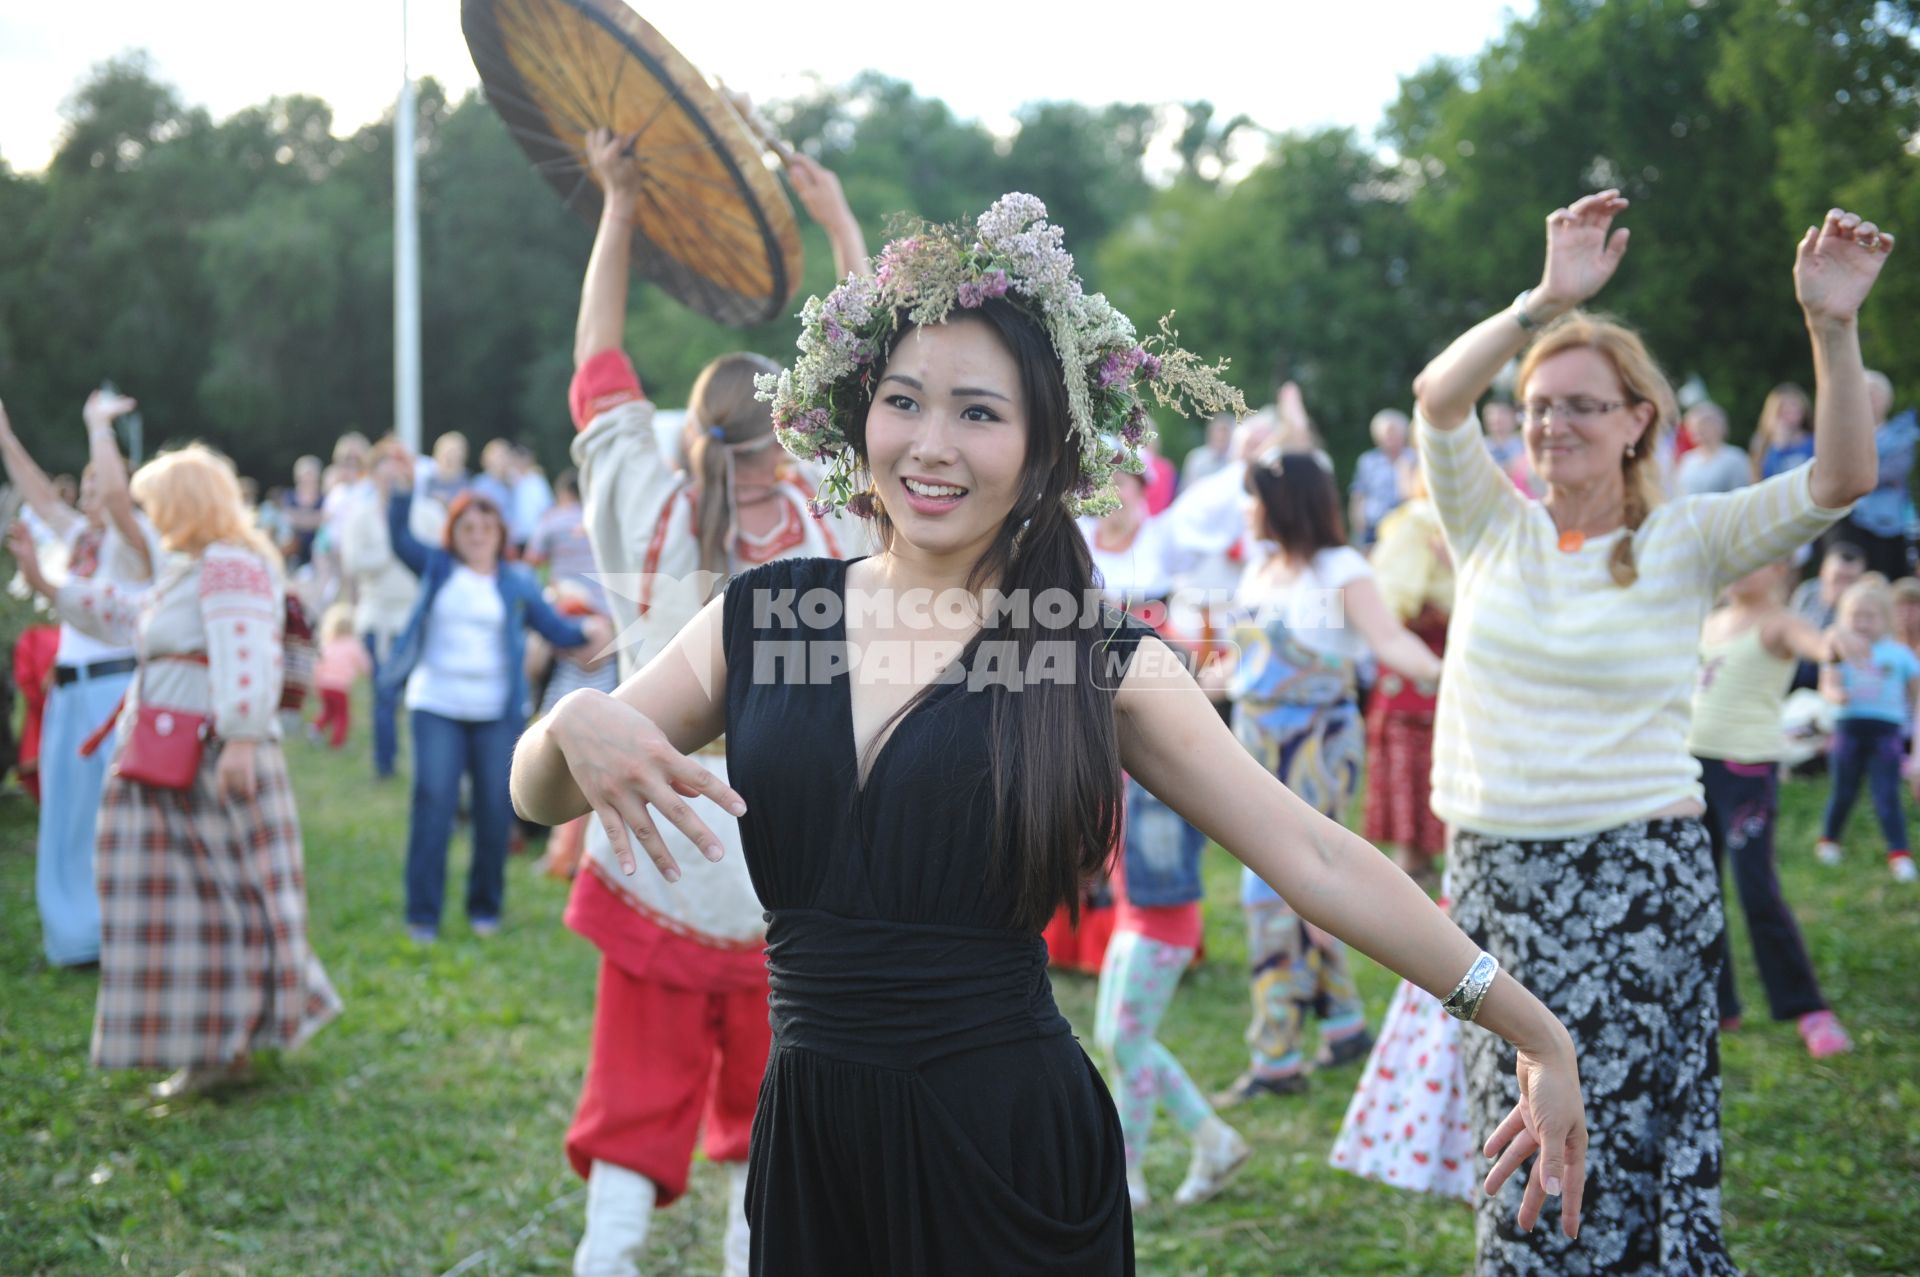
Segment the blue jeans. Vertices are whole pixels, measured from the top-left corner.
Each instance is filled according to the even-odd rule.
[[[469,871],[466,912],[470,921],[496,921],[502,913],[509,830],[513,817],[509,793],[510,758],[520,729],[517,720],[509,718],[473,722],[450,719],[422,710],[411,711],[413,759],[412,803],[406,871],[406,914],[409,925],[438,928],[443,903],[448,845],[457,814],[462,774],[471,780],[472,863]]]
[[[1900,725],[1876,720],[1843,718],[1837,722],[1830,754],[1832,773],[1830,793],[1823,824],[1823,838],[1840,842],[1863,778],[1867,781],[1873,806],[1889,851],[1909,849],[1901,791],[1902,742]]]
[[[98,961],[100,954],[100,909],[95,886],[94,858],[98,809],[115,742],[108,740],[89,758],[80,756],[81,743],[112,716],[132,681],[132,674],[124,673],[53,686],[45,704],[41,750],[42,791],[35,869],[36,898],[42,923],[44,952],[50,965],[69,966]]]
[[[398,748],[397,716],[401,687],[383,688],[380,672],[382,663],[381,651],[383,647],[391,648],[393,640],[369,633],[362,636],[371,661],[373,759],[376,776],[382,780],[394,775]]]

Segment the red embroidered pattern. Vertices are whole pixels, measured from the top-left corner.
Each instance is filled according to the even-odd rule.
[[[257,559],[210,555],[203,559],[198,593],[204,598],[213,594],[231,593],[262,596],[270,599],[273,592],[272,579],[264,564]]]

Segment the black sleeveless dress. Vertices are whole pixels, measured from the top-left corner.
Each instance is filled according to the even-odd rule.
[[[991,799],[987,789],[990,695],[944,682],[895,725],[860,790],[845,662],[844,561],[804,559],[772,562],[733,579],[724,599],[729,777],[749,807],[740,824],[748,865],[767,916],[772,1047],[752,1134],[747,1199],[754,1274],[899,1277],[1132,1274],[1135,1265],[1120,1130],[1109,1092],[1053,1002],[1042,940],[1013,926],[1009,894],[995,885]],[[1146,627],[1122,621],[1107,643],[1107,668],[1123,670]]]

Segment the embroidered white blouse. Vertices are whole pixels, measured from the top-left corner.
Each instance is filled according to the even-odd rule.
[[[129,708],[142,701],[190,713],[212,715],[214,734],[229,740],[273,740],[280,736],[277,716],[283,683],[283,586],[272,564],[251,548],[217,542],[198,556],[172,555],[159,567],[156,582],[135,587],[109,580],[69,580],[56,592],[55,603],[61,619],[102,641],[134,645],[142,664],[128,697]],[[133,716],[123,712],[118,730],[129,731]],[[208,664],[168,658],[204,655]]]

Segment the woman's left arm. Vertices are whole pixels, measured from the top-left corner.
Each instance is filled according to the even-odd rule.
[[[544,598],[537,579],[531,571],[516,566],[502,564],[501,571],[517,571],[520,583],[518,588],[524,590],[527,606],[526,617],[530,626],[556,648],[564,650],[580,647],[588,642],[591,636],[582,624],[560,614]]]
[[[214,730],[221,743],[216,772],[216,791],[222,798],[245,802],[256,794],[255,747],[269,736],[280,703],[283,669],[281,626],[284,618],[277,607],[278,597],[267,562],[255,553],[215,544],[203,553],[197,592],[205,635]]]
[[[1369,844],[1316,812],[1272,776],[1236,741],[1169,647],[1157,639],[1143,638],[1115,701],[1123,767],[1154,794],[1224,847],[1283,895],[1299,914],[1440,999],[1447,997],[1478,957],[1476,947],[1409,878]],[[1547,1193],[1561,1189],[1562,1229],[1576,1236],[1587,1138],[1573,1044],[1563,1025],[1519,983],[1502,972],[1483,1003],[1476,1021],[1518,1047],[1521,1102],[1486,1143],[1488,1153],[1500,1157],[1486,1181],[1492,1192],[1534,1151],[1543,1152],[1542,1174],[1530,1177],[1518,1220],[1523,1228],[1536,1222]]]
[[[1894,246],[1894,238],[1856,215],[1836,208],[1830,211],[1821,226],[1809,228],[1799,245],[1794,268],[1795,289],[1809,330],[1815,372],[1814,441],[1811,481],[1814,501],[1830,509],[1848,505],[1874,489],[1877,473],[1874,427],[1859,342],[1858,313]]]

